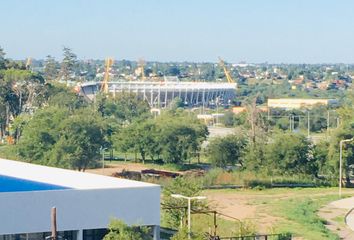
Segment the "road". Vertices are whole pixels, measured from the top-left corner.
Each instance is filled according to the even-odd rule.
[[[350,210],[350,209],[354,208],[354,197],[350,197],[332,202],[320,209],[319,214],[322,218],[326,219],[326,227],[340,236],[340,239],[347,240],[354,240],[354,214],[353,212],[346,216],[347,226],[343,223],[345,216]]]

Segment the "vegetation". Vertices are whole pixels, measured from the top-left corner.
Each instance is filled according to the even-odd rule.
[[[226,111],[224,125],[237,128],[237,134],[221,138],[211,139],[207,149],[202,149],[202,142],[207,139],[208,133],[207,127],[195,118],[195,114],[187,113],[183,108],[183,101],[176,99],[169,110],[162,111],[161,115],[155,117],[150,114],[148,104],[133,94],[118,94],[114,96],[98,95],[95,102],[87,102],[69,88],[54,80],[73,81],[82,81],[89,77],[85,72],[93,71],[90,66],[81,62],[70,48],[63,47],[63,60],[60,64],[49,55],[43,65],[43,71],[32,71],[20,61],[8,60],[2,48],[0,52],[0,114],[1,138],[12,137],[15,149],[6,153],[18,153],[13,157],[32,162],[82,170],[94,165],[100,157],[100,149],[114,148],[125,155],[133,154],[135,160],[144,162],[148,159],[160,163],[179,165],[190,163],[195,158],[207,159],[213,166],[233,169],[237,168],[239,172],[252,173],[256,176],[269,174],[273,178],[294,175],[317,182],[324,179],[330,183],[338,174],[338,143],[340,139],[352,137],[354,116],[352,91],[348,89],[341,99],[343,106],[334,113],[327,126],[326,114],[329,109],[319,106],[312,109],[309,115],[310,122],[306,122],[308,109],[302,109],[294,111],[276,110],[272,111],[269,117],[256,106],[266,100],[266,96],[298,96],[289,92],[291,82],[283,82],[279,84],[253,83],[241,79],[242,71],[235,68],[230,72],[239,78],[242,103],[246,111],[237,115]],[[151,68],[151,73],[183,76],[191,68],[200,67],[200,75],[206,77],[223,78],[221,69],[210,64],[206,63],[199,66],[154,65],[156,69]],[[300,66],[279,66],[279,72],[286,74],[289,81],[296,78],[315,79],[332,77],[316,74],[323,68],[315,66],[305,70]],[[321,132],[331,126],[331,137],[316,144],[305,138],[303,129],[309,124],[311,132]],[[351,172],[351,166],[354,162],[352,144],[345,144],[344,159],[345,176],[348,182]],[[125,68],[128,75],[130,68],[136,67],[135,63],[128,61],[114,63],[114,68]],[[280,74],[272,73],[269,78],[275,81],[283,79]],[[289,129],[288,114],[293,116],[293,126]],[[335,131],[337,117],[343,120]],[[340,75],[345,79],[345,72],[339,68]],[[261,66],[260,71],[267,71],[267,66]],[[253,91],[253,87],[261,91],[257,94]],[[257,69],[250,67],[258,74]]]
[[[333,201],[338,199],[338,188],[278,188],[276,189],[264,189],[217,190],[208,190],[202,193],[209,198],[214,198],[220,195],[228,201],[232,200],[238,203],[234,208],[236,212],[239,207],[255,209],[256,213],[251,219],[241,218],[242,222],[248,222],[251,231],[253,226],[254,232],[265,232],[272,234],[287,233],[291,233],[294,238],[311,239],[326,239],[330,240],[339,239],[336,235],[332,233],[325,227],[326,221],[322,219],[318,215],[319,209]],[[219,236],[238,236],[239,221],[226,219],[217,219]],[[206,217],[202,216],[204,220],[194,221],[192,227],[201,231],[207,231],[209,227],[212,227],[213,221],[208,222]],[[344,193],[351,197],[353,190],[346,189]],[[236,217],[240,215],[235,212]],[[224,210],[220,207],[220,211]]]
[[[208,156],[209,160],[214,166],[221,167],[225,167],[229,165],[233,166],[237,164],[243,166],[242,158],[246,144],[246,139],[235,135],[231,135],[221,138],[216,138],[210,141],[208,149]]]
[[[112,219],[110,223],[108,229],[109,227],[109,233],[105,235],[104,240],[148,240],[152,239],[151,235],[149,233],[149,229],[146,227],[138,227],[132,226],[132,227],[127,225],[123,222],[119,220],[115,219]]]
[[[197,182],[190,178],[178,177],[166,185],[163,190],[162,204],[164,212],[163,219],[164,225],[173,228],[179,228],[180,224],[187,221],[187,201],[184,199],[178,199],[171,196],[173,194],[181,194],[188,197],[191,197],[200,195],[202,190],[201,185]],[[197,201],[193,201],[191,207],[191,211],[200,211],[207,208],[206,202]]]

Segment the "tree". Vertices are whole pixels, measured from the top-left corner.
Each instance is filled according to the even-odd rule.
[[[227,111],[224,115],[223,120],[222,118],[223,123],[225,126],[226,127],[230,127],[234,126],[234,122],[235,114],[231,111]]]
[[[6,61],[5,56],[6,55],[2,47],[0,45],[0,70],[3,69],[5,69],[6,65]]]
[[[184,199],[178,199],[171,197],[171,194],[181,194],[185,196],[191,197],[200,195],[202,190],[201,184],[196,181],[192,178],[181,177],[177,177],[167,184],[163,189],[162,205],[166,208],[163,220],[166,224],[168,226],[172,228],[178,228],[181,221],[186,220],[187,216],[186,214],[187,208],[187,201]],[[191,207],[191,211],[198,211],[207,209],[206,201],[193,201]]]
[[[120,94],[116,94],[115,98],[105,96],[101,95],[98,95],[96,100],[97,102],[98,111],[103,115],[101,116],[107,117],[111,116],[116,118],[122,122],[132,123],[134,119],[141,118],[139,119],[150,117],[149,106],[147,102],[138,98],[137,95],[128,93],[122,93]]]
[[[156,125],[152,120],[148,119],[149,120],[136,121],[124,128],[115,136],[116,148],[124,152],[132,151],[135,153],[140,153],[141,158],[144,164],[147,156],[148,155],[153,158],[158,154],[159,144],[156,140]]]
[[[183,112],[167,112],[163,114],[156,119],[159,136],[158,139],[162,146],[161,152],[164,162],[177,163],[181,163],[189,159],[195,154],[200,151],[201,143],[205,140],[208,133],[207,127],[203,124],[199,122],[196,118],[185,115]]]
[[[143,227],[129,226],[127,225],[122,221],[115,219],[110,220],[109,229],[108,235],[107,233],[103,239],[104,240],[152,240],[152,238],[147,227]]]
[[[318,166],[315,159],[313,155],[313,150],[311,145],[308,139],[301,135],[290,133],[279,133],[272,136],[272,141],[267,146],[267,150],[266,154],[268,162],[267,164],[270,170],[276,173],[281,174],[307,174],[317,176],[318,172]]]
[[[265,163],[265,144],[268,140],[268,127],[266,121],[265,114],[258,109],[256,105],[257,98],[258,94],[256,96],[250,99],[250,103],[247,103],[246,110],[247,115],[246,120],[245,128],[247,129],[248,142],[246,151],[245,156],[245,164],[247,169],[258,171]]]
[[[169,67],[167,74],[171,76],[178,76],[180,73],[180,69],[176,66],[173,66]]]
[[[47,163],[46,156],[52,149],[55,144],[58,140],[60,135],[58,127],[62,121],[68,117],[69,113],[68,111],[62,108],[54,107],[47,107],[49,108],[42,109],[36,112],[28,123],[23,129],[22,136],[19,141],[18,145],[18,149],[19,155],[22,159],[32,162],[41,163]]]
[[[232,165],[239,164],[243,165],[242,158],[243,152],[246,145],[246,140],[244,137],[235,135],[228,135],[228,136],[216,138],[210,141],[208,148],[208,157],[210,162],[214,165],[220,167],[225,167],[228,165]]]
[[[184,107],[184,103],[183,103],[182,99],[181,99],[177,97],[178,98],[174,98],[171,102],[169,106],[172,111],[176,111],[177,109],[182,108]]]
[[[345,139],[349,139],[354,137],[354,126],[346,125],[348,126],[343,126],[335,131],[333,135],[329,144],[328,153],[328,161],[326,165],[327,174],[334,178],[338,177],[339,173],[339,155],[340,141]],[[343,145],[343,157],[342,155],[344,173],[343,177],[345,177],[348,184],[350,181],[350,169],[354,164],[354,146],[353,142],[348,142]]]
[[[50,55],[48,55],[45,60],[44,67],[44,77],[47,81],[51,81],[56,79],[58,77],[58,73],[57,62],[56,63],[55,58]]]
[[[73,111],[88,106],[88,104],[83,97],[77,94],[67,87],[57,84],[55,85],[48,85],[47,102],[50,106],[55,106],[64,108],[70,110],[68,111]]]
[[[55,166],[60,166],[73,169],[76,169],[83,172],[89,166],[93,166],[96,161],[100,159],[100,148],[106,144],[104,136],[104,130],[102,124],[101,117],[90,109],[83,109],[77,111],[71,116],[63,121],[59,126],[60,136],[59,140],[55,144],[50,153],[48,164]]]
[[[61,76],[63,79],[63,80],[67,81],[72,79],[75,72],[75,68],[77,63],[77,58],[76,54],[73,53],[71,49],[67,47],[63,47],[63,55],[64,57],[61,64]]]
[[[165,123],[167,124],[162,128],[160,137],[162,142],[163,142],[162,155],[165,162],[176,163],[180,163],[185,161],[192,155],[190,154],[197,150],[197,135],[195,130],[191,127],[185,124],[177,124],[179,125]]]

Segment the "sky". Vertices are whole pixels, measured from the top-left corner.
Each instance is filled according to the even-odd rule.
[[[1,0],[0,44],[9,58],[18,59],[33,58],[42,59],[49,54],[61,60],[63,46],[69,47],[82,59],[102,59],[109,56],[117,60],[123,59],[134,60],[142,58],[148,61],[181,61],[216,62],[219,55],[228,62],[273,63],[354,63],[354,1],[349,0],[151,0]]]

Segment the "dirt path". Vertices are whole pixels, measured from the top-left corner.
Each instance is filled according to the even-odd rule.
[[[272,226],[276,224],[281,218],[269,215],[262,208],[262,204],[267,202],[267,198],[271,199],[275,196],[267,196],[254,194],[244,194],[241,192],[228,193],[220,192],[207,192],[206,195],[209,201],[211,208],[215,209],[219,212],[240,220],[245,221],[249,220],[254,223],[256,228],[259,233],[268,233],[272,231]]]
[[[346,214],[350,209],[354,207],[354,198],[346,198],[348,199],[344,199],[332,202],[329,204],[320,209],[318,215],[327,221],[326,227],[332,231],[333,232],[339,235],[341,239],[346,240],[353,240],[354,238],[354,232],[345,224],[344,219],[344,218]]]
[[[123,162],[118,164],[117,163],[111,164],[107,164],[104,169],[100,168],[92,169],[85,170],[88,172],[102,175],[111,176],[112,176],[112,174],[117,172],[121,172],[124,170],[135,171],[139,171],[147,169],[150,169],[151,167],[145,165],[140,163],[130,163],[128,162],[126,163]]]

